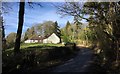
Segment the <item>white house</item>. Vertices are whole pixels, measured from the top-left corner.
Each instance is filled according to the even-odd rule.
[[[37,40],[33,40],[29,39],[24,42],[26,43],[37,43],[39,41]]]
[[[60,38],[54,33],[51,34],[51,35],[46,38],[44,38],[40,36],[34,36],[31,38],[23,42],[26,43],[54,43],[55,44],[60,43]]]
[[[25,41],[24,43],[38,43],[39,41],[39,43],[43,41],[43,38],[40,36],[35,36]]]
[[[52,34],[47,38],[43,39],[43,43],[54,43],[55,44],[60,43],[60,38],[54,33]]]

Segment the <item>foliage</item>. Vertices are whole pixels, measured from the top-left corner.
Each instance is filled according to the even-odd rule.
[[[9,34],[6,38],[7,49],[8,48],[10,48],[14,46],[16,37],[16,33],[13,32]]]
[[[59,28],[60,28],[58,25],[57,20],[56,22],[50,21],[45,21],[45,22],[37,24],[33,27],[35,27],[35,31],[37,34],[38,35],[42,36],[43,37],[51,35],[52,33],[56,33],[60,38],[61,33]]]
[[[62,37],[62,41],[66,43],[66,42],[70,42],[69,38],[67,38],[69,37],[64,34],[62,34],[61,39]]]
[[[30,29],[29,27],[25,33],[24,40],[26,40],[36,35],[36,33],[34,27],[31,27]]]
[[[89,22],[89,31],[87,31],[85,32],[86,34],[84,34],[84,30],[82,33],[83,34],[83,38],[85,38],[85,35],[87,36],[86,38],[91,41],[96,43],[98,50],[100,50],[99,54],[98,52],[99,58],[99,60],[102,66],[103,65],[108,67],[110,68],[106,70],[108,70],[112,69],[114,61],[115,63],[116,61],[116,69],[119,65],[119,63],[118,61],[120,60],[119,53],[120,55],[119,50],[119,45],[120,41],[119,43],[120,35],[119,37],[120,27],[119,29],[120,25],[120,7],[118,2],[88,2],[84,3],[83,8],[79,8],[83,5],[82,4],[75,2],[66,2],[66,3],[58,7],[58,12],[59,10],[60,14],[64,14],[74,16],[74,19],[75,17],[77,21],[81,21],[79,20],[84,19],[88,22]],[[89,15],[89,17],[85,17],[82,15]]]
[[[6,72],[22,72],[20,71],[25,72],[32,72],[34,71],[41,72],[42,70],[52,66],[57,65],[62,63],[66,60],[70,59],[71,57],[72,55],[73,57],[73,52],[70,51],[72,50],[67,47],[58,47],[58,45],[46,44],[44,47],[44,44],[25,44],[27,45],[21,44],[24,46],[28,46],[30,47],[26,47],[22,48],[21,53],[17,54],[19,55],[14,56],[13,54],[13,50],[7,51],[6,50],[3,54],[3,73]]]
[[[119,15],[120,14],[118,10],[119,10],[119,8],[116,2],[94,2],[90,3],[85,3],[84,8],[86,12],[86,14],[89,14],[90,16],[88,22],[89,20],[89,25],[91,30],[95,32],[97,40],[99,44],[100,51],[103,51],[99,53],[101,59],[100,60],[102,64],[104,62],[106,66],[112,68],[112,64],[110,63],[113,63],[114,61],[118,62],[116,61],[119,60],[118,56],[119,52],[118,49],[119,51],[119,47],[116,47],[119,45],[115,42],[118,42],[119,38],[118,40],[119,37],[116,35],[120,30],[118,29],[119,25],[119,22],[120,20],[118,20],[120,17],[119,17],[115,15]],[[113,19],[114,18],[116,19]]]
[[[71,24],[69,22],[68,20],[65,27],[61,29],[61,32],[62,36],[61,36],[63,40],[63,42],[70,42],[72,32],[71,31]]]
[[[79,36],[79,37],[81,40],[90,42],[90,44],[96,42],[97,41],[95,32],[91,30],[90,30],[88,26],[85,27],[87,28],[83,28],[80,33]]]
[[[60,37],[61,35],[60,27],[58,25],[57,21],[53,24],[54,28],[53,30],[55,31],[53,31],[56,35]]]
[[[68,21],[67,22],[65,27],[61,29],[62,37],[64,42],[74,42],[77,38],[78,40],[79,36],[81,29],[81,25],[82,24],[78,23],[73,24]]]
[[[53,28],[54,30],[53,23],[52,21],[46,21],[48,22],[44,22],[43,25],[42,24],[44,31],[43,29],[44,36],[51,35],[49,34],[53,33]]]

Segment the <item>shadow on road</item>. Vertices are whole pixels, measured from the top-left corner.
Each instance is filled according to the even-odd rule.
[[[83,47],[78,47],[76,48],[81,50],[79,51],[78,51],[76,56],[67,61],[63,64],[52,68],[48,70],[51,72],[88,72],[88,69],[90,65],[93,61],[92,57],[93,59],[93,51],[90,49]]]

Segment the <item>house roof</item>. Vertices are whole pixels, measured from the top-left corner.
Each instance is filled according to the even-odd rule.
[[[28,39],[31,40],[41,40],[45,39],[49,37],[53,34],[55,34],[57,36],[55,33],[53,33],[49,35],[44,36],[46,37],[38,36],[34,36]]]
[[[54,33],[47,35],[43,38],[47,38],[53,34]]]
[[[43,38],[48,38],[49,37],[53,34],[54,34],[60,38],[56,33],[52,33],[52,34],[47,35]]]
[[[43,40],[45,38],[37,36],[34,36],[29,39],[30,40]]]

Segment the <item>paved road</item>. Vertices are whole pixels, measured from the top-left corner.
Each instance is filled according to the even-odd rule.
[[[90,64],[93,60],[92,59],[93,54],[91,50],[86,48],[82,48],[84,49],[81,49],[81,51],[79,51],[77,56],[67,61],[65,61],[67,62],[62,65],[58,66],[54,68],[52,68],[51,72],[87,72],[88,68]]]

